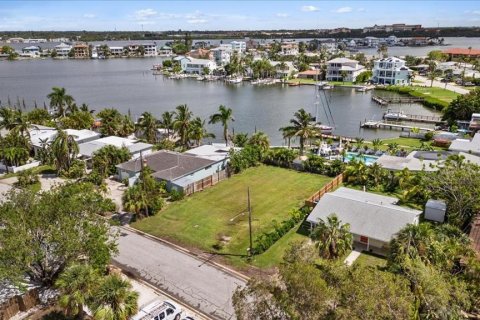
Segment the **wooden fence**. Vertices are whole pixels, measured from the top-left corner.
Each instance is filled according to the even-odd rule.
[[[23,294],[14,295],[6,299],[0,303],[0,319],[9,319],[16,315],[16,314],[20,312],[24,312],[29,310],[40,303],[39,294],[38,289],[32,289],[27,292]]]
[[[339,175],[334,178],[334,179],[324,186],[318,191],[316,192],[305,201],[305,205],[309,207],[314,207],[318,201],[325,193],[333,191],[336,188],[343,182],[343,174],[339,174]]]
[[[192,194],[203,190],[218,183],[219,182],[228,178],[229,174],[227,170],[223,170],[205,178],[190,184],[184,188],[184,194],[187,196]]]

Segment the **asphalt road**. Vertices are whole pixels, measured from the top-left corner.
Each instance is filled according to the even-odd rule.
[[[146,281],[191,306],[216,319],[235,319],[231,302],[232,295],[237,286],[246,284],[243,280],[232,275],[190,255],[179,251],[165,244],[142,236],[124,229],[120,229],[121,234],[118,240],[119,248],[119,254],[113,259],[126,270],[132,272]]]

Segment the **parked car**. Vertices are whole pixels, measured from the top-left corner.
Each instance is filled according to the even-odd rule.
[[[466,82],[462,85],[469,87],[467,86],[475,86],[475,84],[471,82]]]
[[[140,309],[140,311],[131,320],[180,320],[183,311],[178,304],[171,301],[164,301],[156,300],[151,303]]]

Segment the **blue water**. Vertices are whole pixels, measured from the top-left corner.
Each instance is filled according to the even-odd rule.
[[[346,156],[345,157],[344,162],[349,162],[353,160],[355,160],[363,162],[367,165],[371,165],[376,162],[376,161],[379,157],[369,155],[365,155],[352,152],[347,152]]]

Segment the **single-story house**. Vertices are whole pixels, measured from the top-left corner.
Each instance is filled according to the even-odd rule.
[[[152,176],[158,180],[166,182],[167,190],[176,190],[182,192],[187,195],[202,190],[207,187],[212,185],[226,176],[227,159],[212,160],[192,155],[170,151],[161,150],[147,155],[143,158],[144,164],[150,168],[153,172]],[[121,180],[128,179],[130,185],[134,184],[138,177],[141,171],[141,164],[140,159],[136,159],[117,165],[117,172],[118,176]]]
[[[447,158],[452,155],[459,155],[464,157],[466,161],[475,164],[480,165],[480,156],[478,156],[463,152],[432,151],[413,151],[405,157],[401,157],[388,155],[385,154],[377,159],[376,163],[385,169],[395,171],[400,171],[406,168],[411,171],[437,171],[438,169]]]
[[[49,127],[38,125],[32,125],[32,129],[29,129],[31,143],[35,154],[42,148],[45,143],[49,144],[53,142],[57,135],[57,129]],[[84,129],[80,130],[72,129],[64,129],[69,136],[73,136],[74,140],[79,144],[95,140],[100,138],[101,134],[90,130]]]
[[[450,149],[448,150],[468,153],[476,155],[480,155],[480,133],[476,133],[472,140],[464,139],[459,139],[453,140],[449,148]]]
[[[203,145],[189,150],[183,153],[185,154],[195,156],[206,159],[213,160],[213,161],[228,160],[229,158],[230,150],[234,148],[221,143],[212,143],[214,144]]]
[[[326,193],[319,201],[307,218],[312,228],[318,224],[319,220],[324,220],[334,212],[342,223],[348,223],[355,243],[366,246],[367,250],[375,250],[379,253],[384,253],[388,247],[390,240],[401,230],[409,224],[418,224],[421,211],[408,208],[397,205],[399,199],[362,191],[341,187],[333,192]]]
[[[129,150],[131,155],[133,159],[140,157],[140,153],[146,155],[152,152],[153,145],[146,143],[141,142],[137,140],[114,136],[110,136],[102,138],[80,144],[79,145],[79,156],[82,158],[87,160],[92,158],[93,154],[98,150],[108,145],[112,145],[119,148],[125,147]]]
[[[299,72],[296,76],[300,79],[320,79],[320,70],[305,70],[307,71]]]

